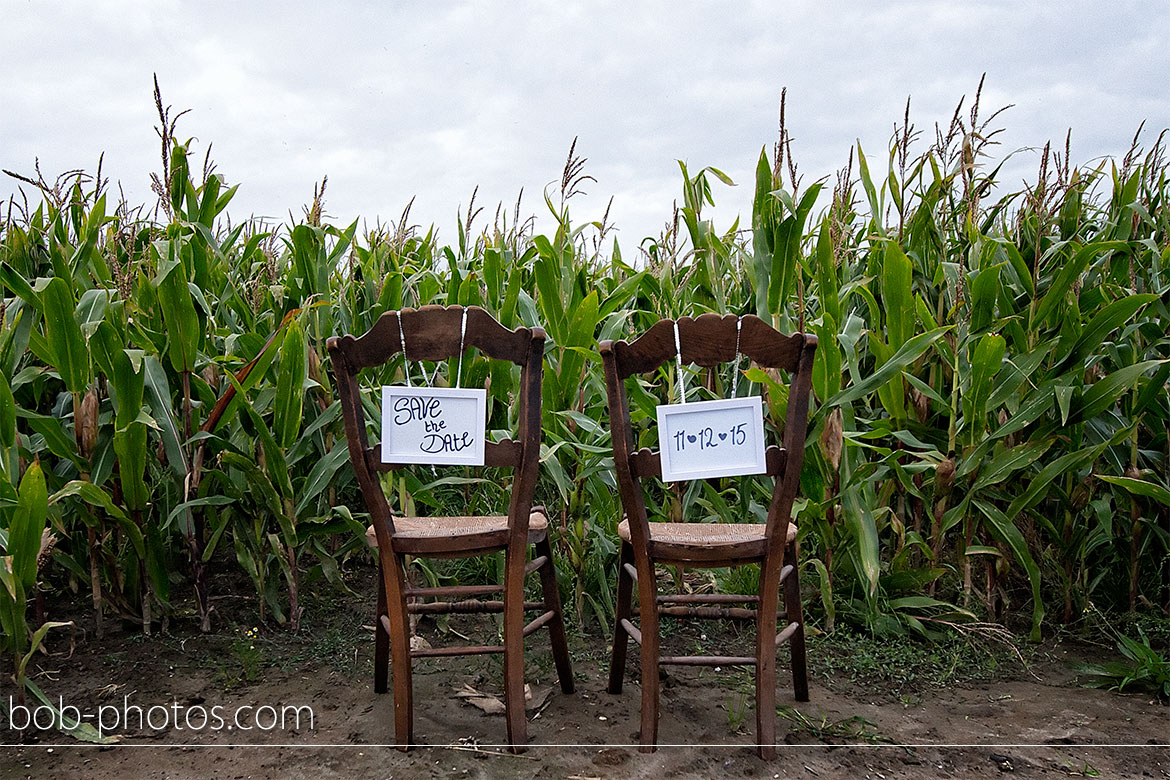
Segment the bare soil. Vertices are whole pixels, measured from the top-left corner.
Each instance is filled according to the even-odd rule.
[[[573,638],[577,692],[560,694],[543,633],[528,641],[527,673],[536,706],[530,711],[530,749],[519,757],[506,753],[503,717],[486,714],[456,694],[469,688],[488,695],[499,692],[500,665],[494,656],[430,660],[415,666],[416,747],[406,754],[393,749],[393,701],[372,691],[372,598],[331,595],[309,600],[300,635],[263,626],[256,637],[246,635],[252,600],[233,595],[220,598],[216,634],[199,636],[191,619],[176,619],[164,635],[145,639],[134,626],[109,620],[105,639],[79,630],[71,656],[66,632],[58,632],[47,655],[34,661],[36,680],[49,695],[92,715],[103,706],[159,706],[183,713],[220,706],[229,714],[242,706],[309,705],[314,722],[268,730],[191,729],[169,722],[117,729],[123,741],[110,747],[81,744],[54,731],[9,729],[9,689],[0,692],[0,778],[310,778],[314,780],[357,777],[556,778],[846,777],[1091,776],[1127,778],[1170,778],[1170,708],[1148,696],[1087,689],[1077,684],[1076,664],[1103,652],[1097,648],[1050,643],[1034,653],[1026,665],[1008,653],[990,675],[955,675],[941,688],[909,668],[883,678],[849,673],[849,652],[814,637],[810,642],[811,701],[797,704],[782,676],[779,760],[763,763],[753,748],[755,725],[750,678],[744,671],[672,668],[663,686],[659,751],[644,755],[637,750],[639,705],[636,652],[632,650],[625,691],[619,696],[605,693],[608,638],[596,633]],[[435,644],[453,644],[474,630],[470,623],[420,624],[420,633]],[[691,652],[711,639],[679,628],[666,637],[667,651]],[[362,571],[352,587],[369,594],[372,578]],[[742,641],[734,632],[723,632],[719,640]]]

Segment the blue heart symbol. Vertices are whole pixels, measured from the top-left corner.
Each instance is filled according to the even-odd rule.
[[[727,437],[727,433],[718,433],[719,437],[721,441],[726,439]]]
[[[687,435],[687,438],[688,442],[693,443],[696,441],[697,437],[693,435]]]

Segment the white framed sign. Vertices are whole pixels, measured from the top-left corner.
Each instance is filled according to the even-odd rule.
[[[426,388],[382,386],[382,429],[381,458],[383,463],[449,465],[483,465],[486,434],[486,389]]]
[[[759,396],[657,406],[662,478],[667,482],[704,478],[761,474],[766,472],[766,464],[762,400]]]

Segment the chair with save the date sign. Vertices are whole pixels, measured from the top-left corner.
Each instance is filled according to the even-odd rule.
[[[641,751],[652,752],[657,744],[660,664],[755,667],[758,751],[764,759],[775,757],[775,701],[777,645],[788,642],[791,652],[791,670],[796,701],[808,701],[804,629],[797,573],[796,527],[791,521],[792,506],[797,493],[806,437],[815,335],[782,335],[758,317],[705,315],[661,320],[634,341],[604,341],[599,345],[605,373],[615,470],[624,512],[618,531],[621,542],[614,641],[608,691],[621,693],[628,641],[630,637],[641,646]],[[734,410],[731,418],[694,415],[691,420],[732,419],[731,427],[714,425],[675,429],[663,428],[663,407],[658,407],[658,450],[636,447],[626,382],[634,377],[642,419],[653,418],[646,407],[647,389],[640,375],[655,374],[668,363],[678,362],[678,385],[683,387],[683,362],[709,368],[734,361],[738,373],[741,354],[763,369],[780,369],[790,376],[782,447],[766,446],[758,398],[706,402],[748,408],[747,400],[757,402],[755,416]],[[707,451],[716,473],[736,456],[725,454],[746,441],[753,424],[759,433],[757,468],[739,474],[763,473],[775,479],[765,523],[744,522],[739,518],[721,518],[724,522],[650,522],[642,479],[663,479],[665,465],[686,475],[684,458]],[[660,656],[659,623],[662,617],[751,619],[756,625],[755,653],[750,656]],[[747,565],[759,564],[759,588],[756,594],[660,592],[656,566],[715,568]],[[783,587],[785,623],[777,633],[779,594]],[[636,615],[631,602],[636,586],[639,606]],[[652,434],[644,425],[639,438]],[[690,404],[668,408],[686,411]]]
[[[524,680],[524,637],[547,626],[561,690],[570,694],[574,688],[548,531],[548,517],[543,507],[533,506],[541,437],[541,387],[545,333],[538,327],[507,330],[482,308],[430,306],[385,312],[365,335],[329,338],[328,347],[339,392],[351,462],[373,524],[366,535],[379,554],[380,571],[375,639],[375,691],[387,692],[387,663],[393,666],[395,731],[398,749],[407,750],[414,740],[411,673],[412,659],[503,652],[507,740],[517,752],[527,743]],[[459,360],[454,375],[457,387],[465,348],[476,348],[492,361],[505,361],[520,366],[519,381],[506,403],[515,410],[517,437],[497,442],[481,441],[483,466],[514,470],[506,516],[415,517],[393,516],[377,475],[404,466],[384,447],[370,446],[359,373],[402,358],[409,383],[409,361]],[[410,615],[476,613],[503,613],[503,646],[410,647]],[[413,587],[406,576],[407,557],[462,558],[500,552],[505,551],[504,584]],[[459,455],[486,432],[450,431],[436,415],[441,403],[417,391],[413,397],[398,398],[389,413],[396,423],[421,418],[427,434],[419,439],[421,452]],[[524,601],[526,575],[540,572],[542,601]],[[535,611],[537,616],[525,624],[524,612]],[[430,463],[423,454],[409,463]],[[511,369],[504,364],[500,377],[508,377]]]

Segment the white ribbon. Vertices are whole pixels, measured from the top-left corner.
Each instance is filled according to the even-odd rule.
[[[739,372],[738,365],[741,359],[740,346],[740,337],[742,326],[742,316],[737,317],[736,330],[736,352],[733,367],[733,383],[731,397],[736,397],[736,392]]]
[[[457,371],[455,379],[455,387],[459,388],[460,386],[465,337],[467,324],[467,315],[468,311],[467,307],[463,307],[460,339],[459,356],[457,366]]]

